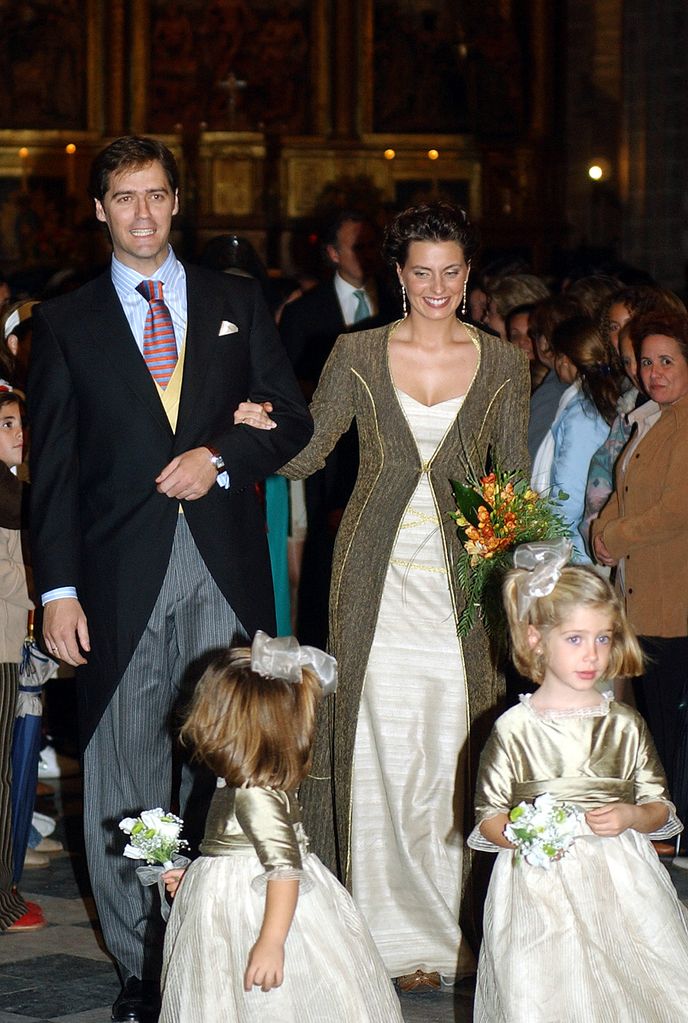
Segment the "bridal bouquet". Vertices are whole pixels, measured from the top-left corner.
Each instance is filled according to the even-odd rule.
[[[513,550],[521,544],[568,536],[567,525],[557,510],[558,502],[567,496],[559,492],[558,499],[533,492],[526,476],[520,471],[504,472],[497,468],[490,473],[477,478],[469,477],[467,485],[451,480],[457,508],[451,515],[457,525],[457,530],[463,546],[457,565],[457,578],[467,601],[459,619],[458,632],[460,637],[467,636],[479,615],[491,637],[503,642],[505,624],[501,593],[502,581],[507,570],[513,566]]]
[[[119,827],[130,839],[124,850],[124,857],[142,860],[149,864],[160,864],[166,869],[170,869],[174,865],[174,859],[182,847],[188,846],[187,842],[179,837],[183,824],[183,820],[171,813],[167,813],[160,808],[143,811],[138,818],[125,818],[119,823]]]
[[[509,823],[505,826],[504,836],[516,846],[516,858],[519,863],[523,859],[529,864],[547,869],[569,849],[575,838],[579,822],[583,816],[582,812],[575,806],[565,803],[557,803],[551,794],[545,793],[536,798],[532,804],[521,802],[509,812]]]

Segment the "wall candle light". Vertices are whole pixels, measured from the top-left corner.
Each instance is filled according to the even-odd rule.
[[[22,147],[17,151],[20,158],[21,176],[21,188],[23,192],[28,192],[28,169],[29,149],[26,147]]]
[[[66,174],[67,192],[70,197],[75,194],[75,161],[76,147],[74,143],[70,143],[65,146],[66,162]]]

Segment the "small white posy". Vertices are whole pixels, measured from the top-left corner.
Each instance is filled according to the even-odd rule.
[[[509,820],[504,830],[505,837],[516,846],[516,861],[524,860],[531,865],[547,869],[570,849],[578,831],[579,822],[583,819],[583,813],[577,806],[563,802],[557,802],[550,793],[543,793],[534,799],[533,803],[521,802],[508,813]]]
[[[132,859],[142,859],[149,863],[161,863],[169,869],[173,858],[181,848],[188,845],[179,835],[183,825],[182,819],[159,808],[142,811],[138,818],[124,818],[119,824],[119,828],[132,839],[124,849],[123,856]]]
[[[237,333],[239,328],[232,321],[222,320],[218,336],[223,336],[235,333]]]

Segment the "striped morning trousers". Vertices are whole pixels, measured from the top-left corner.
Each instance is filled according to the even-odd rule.
[[[160,807],[170,810],[172,797],[172,715],[196,663],[211,651],[245,638],[244,630],[212,578],[195,545],[184,516],[180,514],[169,564],[159,595],[143,635],[84,754],[84,828],[89,874],[106,946],[117,962],[123,981],[131,976],[154,980],[159,976],[163,935],[157,888],[143,888],[135,874],[136,862],[121,856],[127,839],[117,826],[122,817],[138,815],[142,809]],[[188,768],[183,774],[179,803],[182,817],[194,780]]]

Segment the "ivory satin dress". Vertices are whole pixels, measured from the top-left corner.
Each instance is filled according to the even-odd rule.
[[[421,476],[401,520],[387,570],[373,643],[363,686],[354,751],[352,798],[352,889],[391,977],[422,970],[439,972],[450,982],[475,970],[475,958],[460,934],[459,917],[463,851],[463,782],[456,783],[469,729],[464,661],[454,616],[440,529],[440,513],[426,470]],[[397,388],[397,396],[416,442],[423,465],[428,467],[460,410],[463,395],[427,407]]]
[[[292,793],[256,787],[233,789],[220,784],[211,803],[200,857],[190,865],[175,897],[165,939],[160,1023],[403,1023],[399,1003],[361,915],[347,891],[308,849],[308,841],[302,827],[299,804]],[[258,986],[245,993],[242,980],[263,921],[268,880],[299,879],[299,897],[284,949],[284,979],[282,985],[264,993]]]
[[[571,848],[547,870],[515,860],[514,851],[490,844],[476,828],[468,840],[474,848],[497,852],[486,905],[474,1011],[474,1023],[671,1023],[688,1018],[688,911],[679,901],[673,885],[651,844],[651,839],[666,840],[682,830],[668,797],[663,772],[645,722],[636,711],[605,696],[598,707],[558,712],[537,712],[528,696],[498,720],[482,756],[476,796],[476,815],[478,822],[546,792],[586,810],[617,802],[634,803],[667,802],[668,822],[652,836],[629,829],[614,837],[595,836],[584,821]]]

